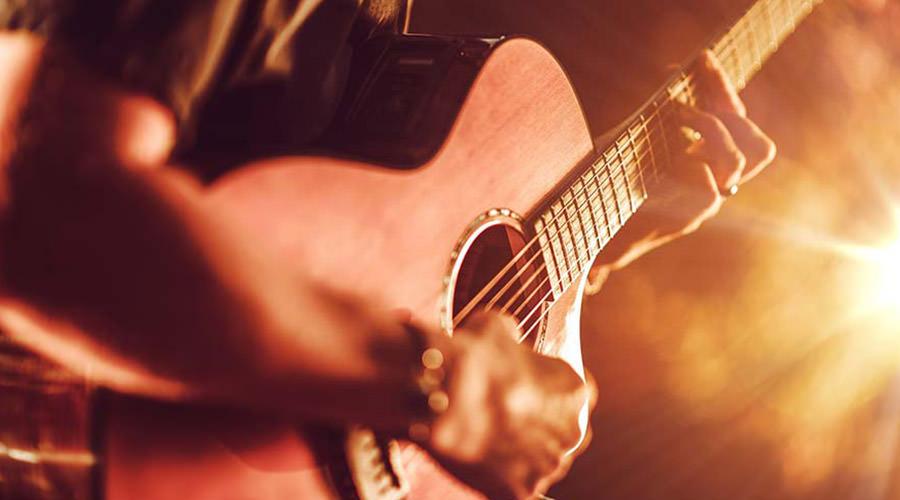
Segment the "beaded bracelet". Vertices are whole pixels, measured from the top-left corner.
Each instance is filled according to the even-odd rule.
[[[433,343],[429,343],[427,335],[424,331],[408,326],[407,328],[417,348],[418,359],[414,366],[412,376],[412,383],[414,394],[415,413],[421,416],[413,420],[408,429],[409,438],[414,441],[422,443],[429,441],[431,433],[431,427],[435,418],[447,411],[450,401],[446,385],[447,379],[447,360],[444,352]]]

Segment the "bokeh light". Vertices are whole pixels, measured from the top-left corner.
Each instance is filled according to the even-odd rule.
[[[879,282],[876,287],[876,293],[874,299],[879,303],[893,309],[900,308],[900,238],[887,247],[881,250],[877,262],[881,270]]]
[[[872,314],[882,314],[888,322],[900,322],[900,238],[895,238],[882,246],[872,247],[864,247],[852,249],[849,254],[859,261],[863,278],[859,284],[858,297],[859,304],[864,306]]]

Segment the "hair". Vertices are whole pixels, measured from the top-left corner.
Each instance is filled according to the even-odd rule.
[[[380,26],[387,26],[392,24],[402,29],[405,22],[405,18],[411,8],[413,0],[364,0],[363,5],[366,13],[372,20],[376,24]]]

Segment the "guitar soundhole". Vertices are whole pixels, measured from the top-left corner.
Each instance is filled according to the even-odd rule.
[[[453,291],[453,317],[463,326],[472,313],[485,309],[503,312],[516,318],[520,326],[523,342],[532,343],[538,337],[543,317],[543,305],[550,297],[550,286],[543,270],[543,261],[536,245],[525,249],[526,241],[524,235],[513,227],[498,223],[480,232],[462,256],[462,263],[456,276]]]

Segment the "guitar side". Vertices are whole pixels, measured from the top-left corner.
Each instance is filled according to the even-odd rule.
[[[363,162],[329,157],[288,157],[253,164],[232,173],[212,186],[208,199],[210,208],[226,215],[269,256],[283,263],[284,272],[366,298],[378,306],[410,310],[419,323],[446,330],[452,313],[452,293],[459,293],[452,256],[459,260],[480,226],[491,223],[492,209],[522,216],[523,225],[515,229],[528,236],[527,221],[549,194],[594,148],[574,90],[556,60],[536,42],[513,38],[491,47],[473,82],[466,86],[461,107],[434,155],[418,168],[398,171]],[[291,425],[259,419],[227,418],[205,409],[186,418],[184,410],[126,403],[110,412],[106,437],[106,499],[335,498],[332,464],[297,435]],[[579,331],[582,279],[551,306],[538,348],[546,354],[562,358],[583,375]],[[413,500],[479,498],[410,444],[401,452]]]

